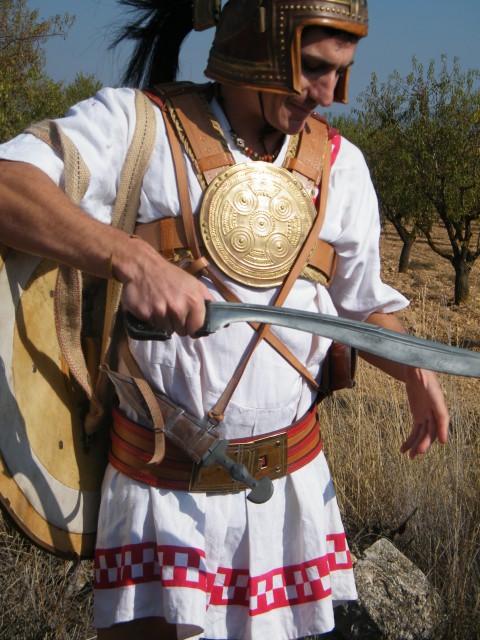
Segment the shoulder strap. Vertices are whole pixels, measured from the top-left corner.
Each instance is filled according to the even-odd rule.
[[[195,168],[200,185],[205,190],[212,180],[229,166],[234,165],[234,159],[228,149],[223,133],[213,115],[207,98],[213,91],[212,84],[198,85],[188,82],[158,85],[146,94],[160,107],[164,115],[168,115],[174,131]],[[284,163],[284,167],[291,171],[302,183],[308,192],[314,197],[321,178],[324,155],[322,151],[325,147],[326,141],[332,137],[328,122],[316,114],[311,115],[302,134],[292,136]],[[303,277],[328,286],[335,270],[336,256],[334,248],[323,240],[317,240],[301,273]],[[170,227],[170,223],[176,224],[177,220],[163,219],[161,223],[162,234],[161,243],[163,256],[171,259],[174,254],[174,235],[175,229]],[[191,231],[187,228],[188,244],[192,248]],[[189,222],[184,215],[183,224]],[[193,226],[192,231],[198,233]]]
[[[58,152],[63,157],[65,170],[65,192],[72,203],[78,206],[87,191],[90,179],[90,174],[88,168],[74,144],[63,132],[55,121],[46,120],[28,127],[25,132],[32,134],[46,143]]]
[[[325,155],[323,150],[328,139],[328,125],[321,120],[314,117],[310,117],[307,122],[304,129],[300,134],[296,155],[293,157],[287,157],[283,166],[292,172],[303,184],[307,191],[313,192],[315,187],[319,185],[321,178],[324,159]]]
[[[161,107],[174,161],[183,221],[187,243],[199,272],[203,269],[216,285],[221,294],[229,301],[239,301],[201,253],[192,213],[184,160],[180,145],[182,143],[195,168],[201,185],[205,189],[212,180],[229,166],[235,164],[231,152],[225,153],[226,143],[223,135],[211,112],[202,90],[193,84],[158,86],[148,95]],[[331,154],[327,124],[319,119],[310,117],[305,129],[295,142],[295,154],[287,154],[286,166],[303,184],[312,196],[322,180],[322,187],[319,199],[316,219],[296,259],[279,292],[275,304],[281,306],[299,276],[315,246],[324,220]],[[265,338],[283,357],[314,385],[319,386],[305,368],[271,332],[269,326],[255,326],[258,334],[214,408],[210,412],[210,417],[218,421],[222,420],[227,405],[230,400],[257,345]]]
[[[140,197],[143,178],[151,160],[156,138],[156,117],[151,103],[142,91],[136,90],[135,95],[136,121],[134,132],[121,173],[112,219],[112,225],[130,234],[134,232],[140,201]],[[111,359],[111,353],[123,285],[112,277],[107,284],[107,292],[102,341],[100,356],[100,363],[109,363]],[[100,418],[94,402],[85,420],[85,429],[88,434],[96,430],[101,424],[105,410],[103,399],[107,396],[109,381],[105,372],[101,369],[98,374],[93,397],[100,402],[102,409]]]
[[[317,215],[309,233],[301,249],[274,302],[274,306],[282,306],[307,260],[309,254],[319,235],[325,216],[330,170],[331,145],[326,138],[323,156],[323,174],[321,178],[321,187]],[[247,351],[223,393],[210,413],[210,417],[219,421],[223,419],[226,408],[239,382],[254,351],[260,342],[269,335],[270,325],[265,324],[260,327],[255,340]]]
[[[175,165],[175,169],[181,209],[184,222],[184,228],[188,246],[191,252],[194,261],[192,265],[193,269],[186,269],[196,274],[203,270],[216,286],[220,294],[229,302],[237,302],[241,301],[223,280],[215,268],[202,254],[197,241],[197,237],[194,228],[193,213],[191,207],[185,163],[181,148],[180,142],[175,134],[168,114],[163,112],[167,132]],[[318,388],[318,385],[306,367],[299,362],[294,356],[273,333],[269,332],[265,338],[276,351],[283,357],[303,376],[311,383],[314,388]],[[261,326],[257,323],[250,323],[257,331]],[[148,241],[148,237],[143,238]]]
[[[174,83],[155,86],[147,95],[161,107],[162,111],[168,112],[180,139],[196,170],[200,184],[204,190],[216,176],[234,164],[233,156],[229,151],[223,133],[213,115],[206,97],[212,85],[196,85],[192,83]],[[309,119],[304,130],[295,141],[291,153],[288,153],[283,166],[289,170],[298,178],[309,192],[313,193],[320,182],[322,173],[323,153],[319,153],[328,137],[329,131],[328,122],[313,114]]]
[[[170,85],[156,85],[148,95],[168,113],[180,139],[195,168],[201,186],[204,190],[216,176],[234,164],[234,159],[227,146],[222,132],[211,111],[205,94],[211,85],[195,85],[191,83],[181,83]]]

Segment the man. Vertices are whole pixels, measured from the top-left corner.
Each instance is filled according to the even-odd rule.
[[[196,277],[168,261],[142,239],[107,226],[135,115],[131,89],[105,90],[73,109],[59,125],[76,145],[90,170],[91,183],[79,210],[62,193],[63,163],[49,147],[27,135],[1,148],[2,241],[10,246],[46,256],[101,277],[113,277],[123,283],[124,309],[173,335],[167,342],[129,342],[136,364],[151,387],[199,418],[216,414],[224,438],[260,441],[273,433],[291,437],[311,413],[329,340],[289,330],[274,331],[293,358],[285,358],[264,339],[249,353],[254,328],[239,324],[204,339],[195,337],[205,317],[205,301],[232,295],[245,302],[273,304],[289,275],[262,281],[264,264],[255,252],[238,249],[233,268],[209,234],[202,234],[211,260],[203,258]],[[288,465],[293,449],[275,437],[287,456],[287,474],[274,480],[273,497],[264,504],[250,504],[244,491],[174,489],[162,475],[147,472],[141,477],[115,463],[106,470],[97,538],[95,618],[99,638],[214,638],[287,640],[332,630],[334,602],[356,598],[351,561],[324,454],[317,449],[291,471]],[[285,5],[277,0],[230,0],[223,10],[206,73],[216,81],[213,93],[203,93],[227,151],[241,167],[287,164],[292,141],[305,132],[306,145],[314,128],[313,109],[329,107],[334,100],[345,101],[349,74],[359,38],[367,34],[367,2],[326,1],[306,6]],[[319,237],[335,250],[337,267],[331,283],[301,275],[285,293],[285,306],[360,319],[387,328],[403,331],[394,314],[408,302],[380,280],[378,246],[379,224],[375,194],[362,155],[350,143],[330,132],[333,146],[326,215]],[[368,360],[405,383],[413,417],[413,429],[400,450],[414,456],[426,452],[434,441],[447,442],[448,414],[435,374],[367,356]],[[239,248],[251,239],[262,244],[262,258],[283,252],[288,225],[277,234],[287,206],[265,205],[275,200],[274,173],[258,185],[253,177],[241,194],[221,240]],[[180,170],[172,158],[164,123],[158,110],[156,148],[143,182],[138,221],[145,224],[186,214],[175,185]],[[151,70],[146,83],[155,84],[164,34],[177,30],[188,13],[186,3],[153,5],[139,51],[151,51],[151,57],[139,58]],[[197,215],[204,197],[186,142],[184,152],[191,208]],[[134,430],[141,416],[122,398],[119,420]],[[221,412],[218,404],[248,352],[248,360]],[[209,197],[216,217],[227,215],[213,204],[230,174],[227,169]],[[315,200],[319,189],[326,199],[326,185],[316,183]],[[217,224],[205,211],[202,225]],[[309,175],[301,161],[288,164]],[[157,24],[153,43],[144,35]],[[325,139],[315,158],[331,147]],[[237,193],[235,184],[229,194],[229,208]],[[250,193],[257,204],[251,212]],[[169,20],[158,19],[163,9]],[[167,89],[161,100],[171,100]]]

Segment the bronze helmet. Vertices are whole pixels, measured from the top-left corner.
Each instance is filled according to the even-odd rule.
[[[367,0],[306,0],[290,2],[283,0],[229,0],[221,12],[214,41],[211,49],[205,74],[210,78],[226,84],[233,84],[264,91],[286,93],[300,93],[301,69],[300,56],[302,28],[316,26],[341,30],[359,38],[366,36],[368,29],[368,17]],[[348,72],[339,79],[335,92],[335,102],[347,103]]]

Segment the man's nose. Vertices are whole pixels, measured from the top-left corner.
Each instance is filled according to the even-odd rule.
[[[332,105],[334,98],[335,89],[338,81],[338,74],[334,71],[323,75],[311,83],[309,89],[309,98],[317,104],[323,107],[328,107]]]

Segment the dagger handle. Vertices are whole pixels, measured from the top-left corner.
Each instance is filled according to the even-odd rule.
[[[202,462],[205,467],[210,467],[216,463],[224,467],[233,479],[251,489],[246,498],[251,502],[257,504],[261,504],[269,500],[273,494],[273,484],[270,478],[264,477],[260,479],[256,479],[252,476],[244,465],[238,462],[235,462],[226,454],[229,442],[223,439],[219,439],[207,452],[203,457]]]

